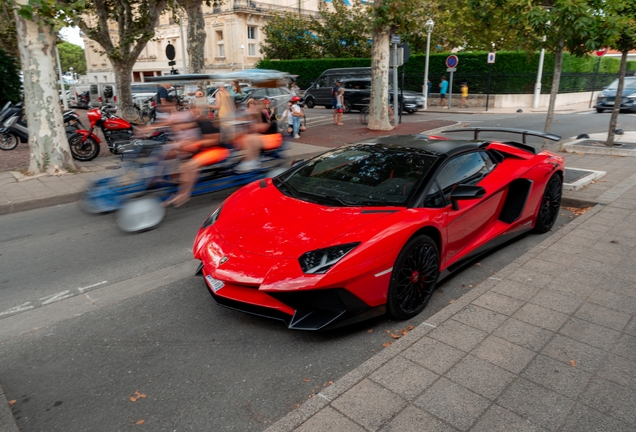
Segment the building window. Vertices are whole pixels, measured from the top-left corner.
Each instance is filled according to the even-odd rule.
[[[221,31],[216,31],[216,35],[218,50],[218,57],[225,57],[223,34],[223,32]]]
[[[256,56],[256,44],[248,44],[248,56]]]
[[[257,31],[257,27],[253,26],[248,26],[247,29],[247,35],[248,39],[252,39],[254,40],[256,39]]]

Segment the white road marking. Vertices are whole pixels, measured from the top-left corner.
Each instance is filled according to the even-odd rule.
[[[498,281],[501,281],[502,279],[495,277],[490,277],[488,278],[494,280]]]
[[[393,268],[390,268],[374,275],[375,277],[379,277],[391,272]]]
[[[108,281],[101,281],[103,282],[96,283],[88,286],[77,288],[77,290],[81,293],[82,293],[91,288],[108,283]]]
[[[51,295],[40,299],[41,303],[41,305],[45,305],[65,299],[75,295],[70,293],[70,289],[62,292]]]
[[[425,322],[421,323],[424,325],[430,326],[428,327],[436,328],[436,326]]]
[[[16,313],[21,312],[32,309],[36,306],[31,305],[31,301],[23,304],[9,309],[3,312],[0,312],[0,316]]]

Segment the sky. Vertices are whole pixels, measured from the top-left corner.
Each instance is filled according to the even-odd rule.
[[[60,30],[60,34],[61,34],[63,39],[69,42],[80,46],[83,48],[85,48],[83,40],[79,34],[80,31],[78,27],[65,27]]]

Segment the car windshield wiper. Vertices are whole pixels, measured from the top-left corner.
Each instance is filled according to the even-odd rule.
[[[278,188],[285,191],[288,195],[298,199],[300,198],[298,191],[297,191],[290,185],[281,179],[279,178],[274,178],[273,180]]]
[[[357,206],[361,205],[357,202],[348,201],[337,197],[328,196],[320,194],[304,191],[299,191],[298,194],[305,196],[309,196],[313,198],[317,198],[320,200],[332,202],[345,206]]]

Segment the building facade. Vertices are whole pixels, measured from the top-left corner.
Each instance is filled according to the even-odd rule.
[[[265,37],[262,30],[271,14],[285,12],[299,12],[304,15],[317,15],[321,7],[325,7],[327,0],[264,0],[260,1],[240,0],[229,0],[220,7],[208,7],[203,3],[203,11],[206,32],[205,53],[206,72],[228,71],[252,68],[261,57],[260,45]],[[143,82],[148,76],[158,76],[170,74],[172,67],[168,65],[168,59],[165,53],[167,44],[174,46],[176,63],[173,67],[182,74],[187,72],[187,20],[185,15],[178,25],[170,14],[163,14],[160,19],[154,39],[148,42],[138,59],[133,69],[133,82]],[[99,82],[115,82],[113,69],[107,57],[99,53],[101,46],[84,35],[87,72],[85,80],[92,83]]]

